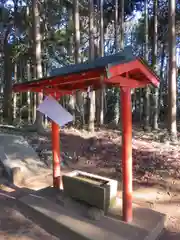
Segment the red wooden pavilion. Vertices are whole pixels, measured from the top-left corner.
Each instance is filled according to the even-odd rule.
[[[141,88],[147,86],[148,84],[152,84],[157,88],[159,84],[159,79],[155,73],[150,69],[145,61],[140,58],[134,57],[130,48],[125,48],[123,51],[114,55],[102,57],[90,62],[86,62],[81,64],[71,65],[67,67],[63,67],[59,69],[55,69],[50,77],[24,83],[14,84],[13,89],[14,92],[25,92],[29,91],[34,92],[41,92],[46,95],[54,96],[57,99],[63,95],[70,94],[77,90],[86,91],[90,86],[92,90],[101,88],[103,82],[104,86],[111,87],[113,86],[120,87],[121,92],[122,126],[122,155],[123,189],[123,219],[128,222],[132,221],[132,121],[131,98],[131,88]],[[60,156],[59,133],[59,128],[57,124],[52,121],[52,143],[53,165],[53,183],[54,187],[59,188],[60,186]]]

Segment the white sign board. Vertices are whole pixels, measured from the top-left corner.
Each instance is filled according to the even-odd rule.
[[[37,110],[44,114],[48,115],[47,116],[61,127],[68,123],[69,122],[73,121],[73,116],[57,102],[53,97],[49,96],[45,98],[43,102],[39,105]]]

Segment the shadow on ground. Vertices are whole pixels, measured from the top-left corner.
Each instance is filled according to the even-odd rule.
[[[41,239],[48,240],[57,240],[56,238],[52,236],[43,229],[30,220],[29,221],[28,216],[23,210],[21,204],[19,204],[16,198],[18,194],[17,194],[19,190],[23,191],[20,189],[14,188],[18,191],[16,192],[7,193],[6,191],[0,190],[0,239],[6,239],[13,240],[17,239],[21,240],[31,240],[29,239],[37,240]],[[22,189],[24,190],[26,194],[32,192],[31,190],[27,189]]]
[[[180,233],[174,232],[168,231],[170,230],[164,230],[164,231],[160,238],[158,239],[161,240],[179,240],[180,238]]]

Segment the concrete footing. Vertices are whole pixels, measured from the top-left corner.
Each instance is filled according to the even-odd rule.
[[[142,208],[138,206],[134,206],[134,215],[133,222],[130,224],[121,221],[121,201],[117,202],[117,205],[110,210],[107,216],[101,216],[100,220],[97,221],[89,219],[81,213],[84,211],[77,210],[77,204],[73,203],[73,201],[66,203],[59,191],[52,188],[48,188],[43,191],[38,192],[35,196],[31,194],[24,197],[19,200],[28,217],[29,217],[48,231],[61,239],[78,240],[110,240],[108,239],[117,240],[154,240],[158,238],[164,227],[165,215],[149,209]]]

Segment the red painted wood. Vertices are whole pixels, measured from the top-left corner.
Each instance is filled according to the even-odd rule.
[[[156,78],[158,77],[153,73],[153,71],[151,70],[142,63],[141,61],[137,60],[136,59],[136,64],[139,69],[140,69],[147,79],[149,84],[152,84],[156,87],[158,87],[160,83],[160,80]]]
[[[131,222],[132,220],[132,119],[131,98],[131,89],[129,88],[121,88],[121,105],[122,115],[121,113],[122,119],[122,162],[123,182],[123,220],[127,222]]]
[[[145,79],[143,79],[140,81],[132,78],[120,76],[114,76],[116,77],[112,77],[109,79],[106,78],[105,81],[105,83],[118,84],[122,87],[137,88],[145,87],[149,82]]]
[[[73,95],[73,91],[66,91],[60,90],[57,88],[52,88],[54,89],[49,88],[43,89],[43,92],[41,88],[33,88],[33,92],[40,93],[44,92],[43,93],[44,95],[49,96],[49,95],[56,98],[57,99],[58,99],[63,96],[68,95]]]
[[[106,71],[104,67],[99,69],[91,70],[74,74],[73,72],[68,75],[64,76],[58,76],[41,80],[24,83],[14,84],[13,89],[14,92],[25,92],[30,91],[34,92],[39,91],[53,91],[57,93],[62,90],[65,91],[83,90],[90,86],[95,89],[99,88],[101,87],[100,80],[100,76],[104,75],[106,78]],[[124,86],[134,88],[143,87],[147,84],[153,83],[156,86],[160,85],[158,79],[154,73],[139,60],[138,59],[130,62],[112,66],[108,70],[110,75],[109,79],[105,79],[106,84],[114,85],[119,84],[124,87]],[[124,73],[129,73],[130,79],[123,78],[122,74],[126,74]],[[134,79],[132,78],[137,75],[145,76],[140,79]],[[47,88],[53,88],[49,90]],[[69,94],[71,93],[66,93]]]
[[[60,142],[59,131],[59,127],[53,120],[52,122],[52,147],[53,163],[53,187],[56,188],[60,188],[61,175],[60,166]]]
[[[136,60],[126,63],[125,63],[118,65],[112,66],[109,70],[110,74],[110,78],[122,75],[123,74],[133,72],[139,73],[143,73],[144,75],[144,80],[145,78],[148,83],[148,84],[152,84],[156,87],[160,86],[159,85],[159,81],[160,81],[157,77],[146,65],[141,62],[141,60],[137,59]],[[143,81],[143,79],[138,80],[141,81]]]
[[[87,81],[95,79],[98,79],[103,73],[104,75],[104,69],[98,69],[94,70],[86,72],[82,72],[78,74],[70,74],[66,76],[59,76],[46,79],[41,79],[43,80],[29,82],[25,83],[21,83],[15,84],[13,86],[13,91],[16,92],[24,92],[33,90],[33,88],[41,88],[43,89],[47,87],[58,86],[65,84],[70,86],[74,83],[80,82],[82,85]]]
[[[124,63],[117,65],[112,66],[109,68],[110,78],[113,77],[121,75],[125,73],[127,73],[136,68],[137,68],[136,65],[136,61],[132,61],[130,62]]]

